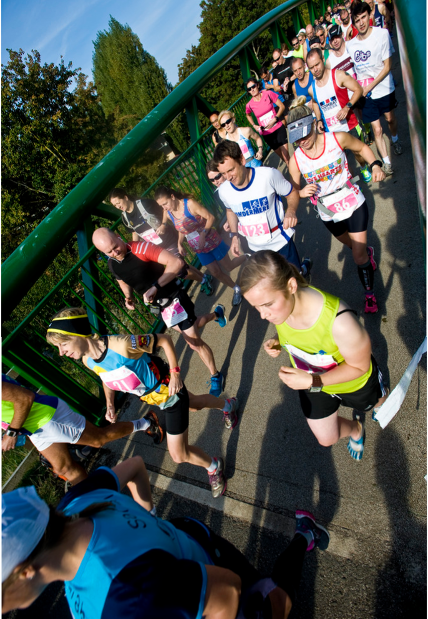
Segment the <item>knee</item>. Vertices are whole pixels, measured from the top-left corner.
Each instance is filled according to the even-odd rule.
[[[108,439],[102,431],[102,429],[100,429],[100,433],[96,435],[94,439],[90,441],[90,446],[98,449],[104,446],[108,441]]]
[[[383,133],[382,127],[380,125],[373,128],[373,133],[376,139],[382,137]]]
[[[203,348],[204,344],[203,340],[199,338],[194,338],[190,340],[186,340],[190,348],[195,351],[198,352]]]
[[[221,275],[221,271],[220,267],[217,262],[214,262],[209,265],[209,271],[214,277],[218,278],[219,275]]]
[[[318,442],[321,446],[326,447],[330,447],[338,442],[339,438],[337,437],[317,437]]]
[[[178,464],[185,463],[189,461],[189,453],[184,450],[180,451],[170,451],[171,458],[172,458],[174,462]]]
[[[57,475],[62,478],[64,478],[67,480],[71,480],[76,476],[75,474],[76,470],[75,472],[76,467],[74,466],[72,462],[68,464],[66,463],[54,466],[53,467],[53,472]]]

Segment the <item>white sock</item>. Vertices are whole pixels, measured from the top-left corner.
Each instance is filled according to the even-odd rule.
[[[214,473],[216,470],[218,466],[218,462],[216,458],[212,458],[212,461],[210,467],[207,469],[208,473]]]
[[[395,136],[393,136],[391,135],[392,142],[394,143],[398,141],[398,134]]]
[[[386,164],[390,165],[391,164],[390,160],[388,156],[387,156],[383,158],[383,162]]]
[[[134,428],[133,432],[140,431],[145,431],[150,428],[150,423],[147,419],[143,418],[141,419],[132,421]]]
[[[235,285],[234,287],[234,291],[237,292],[241,292],[240,286],[239,285]]]
[[[201,283],[202,284],[204,284],[206,281],[206,274],[203,274],[203,279]]]
[[[231,409],[231,405],[230,400],[226,399],[225,402],[223,409],[222,409],[224,413],[229,413]]]
[[[157,515],[156,506],[152,506],[154,507],[151,509],[149,513],[154,516],[156,516]]]

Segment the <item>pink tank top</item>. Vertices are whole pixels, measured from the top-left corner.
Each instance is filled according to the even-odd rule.
[[[190,247],[197,253],[208,253],[217,247],[221,242],[221,238],[215,229],[211,228],[205,239],[205,244],[202,250],[198,249],[199,236],[205,228],[206,219],[198,215],[192,215],[188,208],[187,199],[184,199],[184,213],[182,217],[175,217],[172,212],[168,210],[168,214],[172,221],[177,231],[185,235]]]

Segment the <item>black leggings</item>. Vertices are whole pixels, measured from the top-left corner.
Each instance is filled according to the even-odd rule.
[[[262,580],[260,573],[254,568],[242,553],[229,542],[216,534],[204,524],[191,518],[179,518],[171,521],[175,527],[185,532],[196,540],[207,552],[216,566],[231,570],[241,578],[242,584],[242,592],[241,599],[245,607],[240,609],[239,617],[251,618],[257,609],[262,610],[264,619],[270,619],[272,615],[269,597],[264,598],[257,591],[256,583]],[[275,584],[285,591],[294,605],[301,577],[302,569],[308,543],[304,536],[296,534],[288,546],[276,560],[271,577]],[[245,596],[245,591],[252,587],[253,589],[249,596]]]

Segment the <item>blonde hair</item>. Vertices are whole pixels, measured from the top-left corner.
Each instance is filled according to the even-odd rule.
[[[227,114],[229,116],[233,119],[234,122],[236,122],[236,118],[233,112],[228,110],[223,110],[219,113],[218,117],[218,121],[221,125],[221,120],[223,116]]]
[[[295,266],[287,261],[284,257],[277,253],[270,250],[263,250],[252,255],[245,264],[241,276],[240,287],[243,295],[263,280],[269,281],[274,290],[282,291],[285,296],[288,283],[291,278],[295,278],[299,287],[301,288],[309,286],[306,281]]]
[[[306,105],[306,98],[303,94],[292,101],[290,105],[288,117],[288,124],[296,121],[304,117],[312,114],[312,111]]]
[[[85,308],[81,307],[76,308],[66,307],[59,311],[52,317],[51,321],[55,318],[66,318],[72,316],[80,316],[88,313]],[[47,342],[51,344],[56,345],[62,342],[69,340],[71,336],[66,334],[48,332],[46,336]],[[88,339],[97,340],[101,337],[97,334],[92,334]]]

